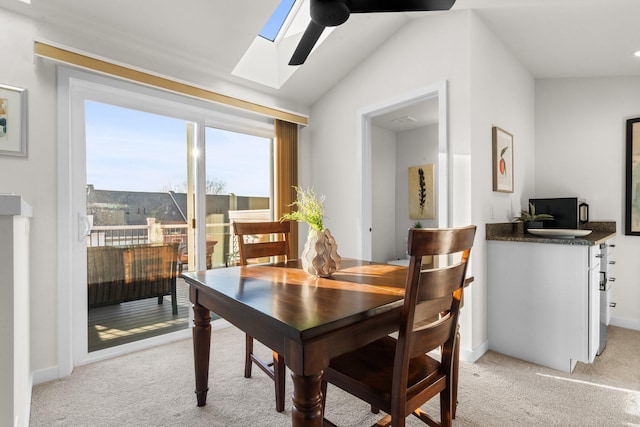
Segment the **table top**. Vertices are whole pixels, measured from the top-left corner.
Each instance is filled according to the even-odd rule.
[[[181,275],[188,283],[212,299],[211,310],[227,318],[224,312],[233,310],[233,321],[242,323],[244,318],[251,318],[253,322],[262,320],[271,327],[277,328],[280,334],[299,342],[367,319],[398,308],[402,305],[407,267],[375,263],[344,258],[340,269],[327,279],[310,275],[302,270],[299,261],[290,261],[285,263],[242,266],[196,272],[186,272]]]

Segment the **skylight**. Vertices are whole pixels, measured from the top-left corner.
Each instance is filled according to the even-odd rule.
[[[272,42],[274,42],[280,31],[287,17],[291,11],[296,0],[281,0],[278,6],[265,25],[259,33],[260,36]]]

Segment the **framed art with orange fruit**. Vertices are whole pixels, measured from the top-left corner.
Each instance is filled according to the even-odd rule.
[[[493,191],[511,193],[514,191],[513,186],[513,168],[514,164],[513,147],[513,135],[498,127],[492,127],[492,137],[493,147],[492,151],[493,171]]]

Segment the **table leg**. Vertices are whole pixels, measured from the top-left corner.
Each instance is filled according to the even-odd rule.
[[[321,392],[322,371],[310,376],[303,376],[292,373],[293,389],[292,426],[295,427],[321,427],[323,424],[323,416]]]
[[[194,356],[195,377],[197,401],[197,406],[204,406],[206,403],[208,388],[209,360],[210,356],[211,324],[210,310],[198,304],[193,304],[194,316],[194,327],[192,331],[193,340]]]

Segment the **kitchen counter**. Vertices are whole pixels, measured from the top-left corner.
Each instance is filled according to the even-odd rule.
[[[610,244],[616,233],[616,223],[612,222],[589,222],[581,228],[594,230],[591,234],[579,238],[542,237],[523,232],[521,223],[486,224],[487,254],[487,328],[489,349],[507,355],[566,372],[572,372],[578,362],[593,363],[600,346],[600,295],[602,243]]]
[[[598,245],[615,236],[616,232],[616,223],[612,221],[587,222],[581,229],[592,229],[592,233],[586,236],[573,238],[549,237],[536,236],[523,231],[523,224],[519,222],[486,224],[486,240],[538,243],[543,243],[567,245],[589,246]]]

